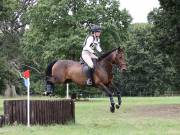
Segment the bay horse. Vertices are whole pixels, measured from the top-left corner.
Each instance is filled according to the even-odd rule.
[[[93,86],[101,89],[102,90],[109,96],[111,105],[110,107],[110,111],[113,112],[115,111],[115,106],[118,110],[121,104],[121,94],[119,89],[114,86],[113,82],[113,78],[112,69],[114,65],[117,65],[121,71],[125,71],[127,67],[125,61],[125,57],[123,49],[119,48],[116,48],[109,52],[105,54],[104,54],[96,61],[95,68],[93,75],[93,80],[94,84]],[[48,65],[46,72],[46,90],[50,92],[53,88],[55,83],[56,84],[62,84],[71,81],[76,83],[77,84],[82,86],[87,84],[86,83],[87,78],[83,70],[83,65],[79,63],[81,62],[70,60],[56,60],[58,61],[54,61]],[[113,97],[113,91],[115,91],[117,95],[118,99],[118,104],[115,104]]]

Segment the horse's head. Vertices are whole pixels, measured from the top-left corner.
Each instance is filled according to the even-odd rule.
[[[121,71],[126,71],[127,68],[125,60],[124,50],[120,48],[118,48],[115,53],[115,59],[114,60],[116,65],[118,65],[118,67],[119,67]]]
[[[114,49],[111,51],[102,55],[99,59],[99,61],[104,61],[105,59],[105,62],[115,64],[119,66],[117,67],[119,67],[121,71],[125,71],[127,68],[125,60],[125,57],[123,49],[119,48],[115,49]]]

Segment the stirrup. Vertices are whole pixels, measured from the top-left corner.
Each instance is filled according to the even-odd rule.
[[[86,84],[88,85],[92,85],[92,80],[91,79],[87,79]]]

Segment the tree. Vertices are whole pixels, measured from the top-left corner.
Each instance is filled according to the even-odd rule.
[[[155,35],[156,39],[156,46],[160,48],[161,49],[163,53],[168,54],[170,57],[171,58],[176,70],[176,89],[178,90],[180,87],[180,63],[180,52],[179,54],[180,48],[180,1],[178,0],[159,0],[160,4],[160,6],[158,9],[154,9],[153,11],[149,13],[148,17],[149,23],[154,24],[153,34]]]
[[[124,77],[123,82],[124,86],[125,84],[126,94],[134,95],[135,96],[140,95],[138,96],[147,95],[145,96],[152,95],[157,95],[164,94],[164,91],[173,89],[173,84],[174,68],[172,67],[172,63],[169,58],[168,55],[162,54],[160,50],[155,46],[154,45],[154,38],[155,38],[152,32],[153,25],[147,24],[132,24],[129,30],[129,39],[126,44],[125,46],[127,54],[128,70],[125,76]]]
[[[1,10],[0,11],[0,48],[1,66],[3,67],[1,70],[2,73],[0,73],[2,75],[1,78],[1,83],[4,85],[8,86],[9,88],[13,87],[13,89],[15,88],[14,85],[17,86],[17,74],[13,66],[12,65],[13,62],[20,63],[22,60],[22,55],[20,49],[20,39],[23,33],[25,28],[26,22],[24,18],[24,14],[25,14],[28,7],[34,3],[34,0],[13,0],[15,1],[7,0],[3,0],[2,2],[1,0],[0,6]]]

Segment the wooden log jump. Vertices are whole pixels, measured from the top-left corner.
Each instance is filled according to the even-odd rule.
[[[31,100],[30,103],[30,124],[33,125],[37,124],[41,125],[54,124],[54,123],[59,124],[64,124],[69,121],[75,122],[75,106],[73,100]],[[27,100],[5,100],[4,103],[4,114],[2,124],[4,120],[5,115],[7,118],[6,123],[13,124],[13,123],[22,124],[27,124]]]

